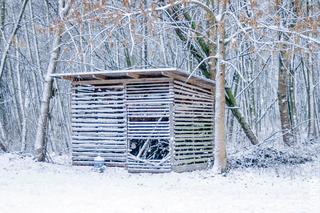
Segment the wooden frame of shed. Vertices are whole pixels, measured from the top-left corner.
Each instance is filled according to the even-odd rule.
[[[51,75],[56,78],[61,78],[72,81],[71,107],[72,143],[72,165],[93,165],[95,157],[99,156],[103,157],[107,166],[115,166],[126,167],[129,172],[150,172],[154,173],[175,171],[180,172],[206,168],[212,159],[213,153],[214,115],[214,82],[199,76],[189,76],[190,74],[174,68],[165,68],[161,69],[135,70],[104,71],[80,73],[57,74]]]

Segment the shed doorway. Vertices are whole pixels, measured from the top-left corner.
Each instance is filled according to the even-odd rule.
[[[126,88],[127,110],[127,117],[128,128],[127,126],[128,156],[127,165],[129,172],[167,172],[171,171],[170,160],[171,160],[170,135],[170,111],[173,101],[169,91],[169,82],[162,82],[127,84]]]

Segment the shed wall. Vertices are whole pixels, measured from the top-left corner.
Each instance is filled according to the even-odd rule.
[[[213,89],[206,89],[180,81],[174,81],[174,135],[175,139],[174,148],[174,171],[185,171],[206,168],[212,159],[213,151],[214,117],[214,102]]]
[[[72,91],[71,106],[72,114],[71,118],[72,130],[72,161],[74,165],[93,165],[95,156],[99,155],[105,159],[108,166],[125,166],[127,157],[126,122],[125,95],[124,84],[114,84],[112,85],[74,85]]]

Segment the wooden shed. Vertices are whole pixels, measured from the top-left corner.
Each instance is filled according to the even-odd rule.
[[[107,166],[113,166],[126,167],[129,172],[168,172],[173,171],[180,172],[206,168],[212,159],[213,153],[214,115],[214,82],[199,76],[192,76],[188,78],[190,74],[175,68],[165,68],[161,69],[104,71],[61,74],[54,74],[53,77],[72,81],[71,107],[72,143],[72,165],[93,165],[95,157],[99,156],[103,157]]]

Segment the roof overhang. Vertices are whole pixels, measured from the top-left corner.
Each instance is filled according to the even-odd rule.
[[[119,80],[149,78],[171,78],[180,80],[194,84],[201,83],[214,86],[215,82],[209,79],[193,74],[192,76],[191,74],[176,68],[159,68],[157,69],[142,69],[120,70],[112,70],[100,71],[86,72],[72,73],[54,74],[50,75],[55,78],[58,78],[73,81],[82,81],[111,80]]]

